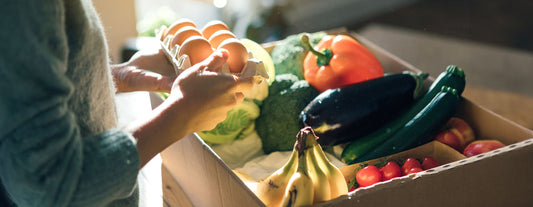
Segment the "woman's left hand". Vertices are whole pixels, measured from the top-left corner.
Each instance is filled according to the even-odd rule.
[[[114,82],[118,92],[146,91],[163,92],[170,92],[173,83],[176,77],[176,74],[173,67],[166,57],[161,49],[157,50],[146,50],[135,53],[129,61],[124,63],[111,66],[112,73]]]

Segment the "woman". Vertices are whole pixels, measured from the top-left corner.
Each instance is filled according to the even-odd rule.
[[[217,51],[203,62],[191,67],[177,77],[173,77],[172,68],[161,52],[139,53],[126,63],[110,66],[101,24],[90,0],[13,0],[0,2],[0,39],[2,43],[0,63],[0,197],[5,199],[0,205],[33,206],[108,206],[117,204],[116,200],[131,196],[136,187],[136,177],[140,168],[159,152],[189,133],[211,129],[219,122],[225,119],[226,112],[243,100],[243,93],[252,88],[252,79],[243,79],[230,75],[211,72],[224,64],[227,58],[227,51]],[[113,101],[113,93],[138,90],[170,92],[170,96],[145,119],[136,121],[124,129],[116,129],[116,114]]]

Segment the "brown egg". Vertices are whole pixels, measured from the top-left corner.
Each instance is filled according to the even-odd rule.
[[[186,18],[182,18],[178,20],[171,24],[163,35],[162,39],[164,40],[166,37],[167,36],[171,34],[173,35],[180,29],[186,26],[189,26],[196,27],[195,23],[191,20]]]
[[[240,73],[244,67],[249,57],[247,50],[243,44],[238,39],[234,38],[230,38],[225,40],[220,44],[218,48],[222,48],[226,49],[229,53],[229,56],[227,62],[230,72],[235,73]]]
[[[165,36],[168,30],[168,28],[163,28],[160,32],[161,36],[160,37],[160,41],[164,41],[164,38],[167,36]]]
[[[221,30],[228,30],[229,32],[229,27],[223,22],[219,20],[213,20],[209,22],[201,29],[203,36],[207,39],[209,39],[214,32]]]
[[[181,46],[185,40],[193,36],[202,36],[202,35],[199,30],[195,27],[189,26],[185,26],[176,32],[173,38],[169,47],[171,47],[168,49],[172,49],[176,44]]]
[[[185,54],[189,56],[190,61],[192,65],[196,64],[202,61],[211,55],[214,51],[214,50],[209,43],[204,37],[200,36],[193,36],[184,41],[179,50],[178,54],[178,58]]]
[[[212,46],[214,48],[218,48],[218,47],[222,41],[223,41],[230,38],[236,38],[234,34],[231,32],[227,30],[219,30],[211,35],[211,36],[208,40]]]

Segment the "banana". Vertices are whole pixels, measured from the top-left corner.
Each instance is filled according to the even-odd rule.
[[[325,171],[321,168],[316,156],[315,150],[316,136],[310,131],[304,131],[308,133],[306,133],[306,146],[305,155],[308,160],[308,171],[310,176],[313,181],[314,189],[314,203],[330,200],[331,198],[331,191],[330,182],[328,176]]]
[[[298,155],[298,165],[297,170],[292,176],[289,182],[288,188],[286,190],[284,195],[280,206],[284,207],[303,206],[311,206],[314,202],[314,183],[309,173],[308,168],[308,162],[307,151],[313,148],[308,148],[306,145],[306,141],[308,131],[302,129],[297,136],[297,140],[295,145]]]
[[[284,196],[287,187],[290,180],[292,176],[296,171],[298,164],[298,151],[294,149],[289,159],[285,165],[276,171],[271,175],[267,178],[259,182],[254,192],[261,201],[267,206],[279,206]]]
[[[330,192],[331,190],[330,198],[333,199],[348,193],[348,185],[346,181],[344,176],[339,169],[330,162],[329,161],[326,156],[320,145],[315,141],[313,144],[313,151],[316,157],[320,167],[325,173],[329,180]]]
[[[307,174],[306,169],[304,169],[295,173],[294,173],[289,182],[289,185],[285,192],[280,206],[283,207],[308,206],[313,205],[313,183],[311,177]]]
[[[329,162],[324,153],[321,147],[316,141],[317,138],[311,127],[305,127],[299,131],[291,156],[285,165],[279,169],[267,178],[259,182],[254,192],[261,201],[267,206],[305,206],[314,204],[332,199],[348,193],[347,184],[342,174],[339,169]],[[240,176],[244,181],[248,178]]]
[[[232,170],[238,177],[251,191],[255,193],[256,187],[257,189],[258,182],[256,181],[248,175],[238,170]]]

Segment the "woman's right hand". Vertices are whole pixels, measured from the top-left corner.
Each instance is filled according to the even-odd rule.
[[[216,50],[212,55],[202,62],[195,65],[187,69],[178,76],[174,82],[169,98],[186,103],[182,106],[188,109],[186,111],[188,129],[188,133],[210,130],[214,128],[217,124],[225,119],[228,111],[243,101],[244,97],[243,92],[247,92],[252,89],[254,80],[252,77],[246,78],[241,78],[234,75],[223,73],[213,72],[218,70],[226,61],[229,53],[223,49],[221,50]]]

